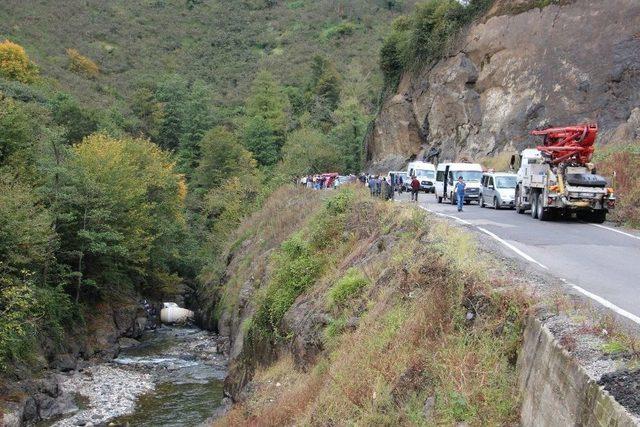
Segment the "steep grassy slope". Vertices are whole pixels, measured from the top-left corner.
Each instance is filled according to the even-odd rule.
[[[353,79],[376,83],[379,79],[377,69],[378,49],[394,15],[410,8],[415,1],[393,2],[378,0],[355,0],[346,1],[324,0],[267,1],[259,0],[143,0],[127,1],[73,0],[60,2],[8,0],[0,3],[0,38],[8,38],[24,46],[46,75],[60,81],[62,86],[85,101],[101,106],[130,95],[129,89],[138,81],[176,72],[191,81],[200,79],[211,85],[211,99],[224,103],[242,101],[257,68],[268,68],[287,84],[299,83],[307,72],[310,60],[316,54],[323,54],[331,58],[344,75],[351,73]],[[97,62],[101,74],[94,78],[72,72],[69,68],[68,47]]]
[[[226,388],[239,402],[219,425],[340,425],[344,424],[385,425],[468,422],[473,425],[503,425],[517,421],[518,407],[514,364],[521,335],[522,319],[527,305],[519,289],[497,276],[477,251],[471,237],[415,209],[372,200],[357,187],[331,194],[285,189],[276,192],[261,211],[243,224],[237,240],[230,248],[229,263],[220,290],[219,330],[232,338],[232,365]]]

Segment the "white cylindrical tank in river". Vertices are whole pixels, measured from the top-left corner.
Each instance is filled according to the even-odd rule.
[[[194,312],[190,310],[183,308],[179,307],[176,303],[169,302],[164,304],[164,308],[161,309],[160,314],[160,318],[161,322],[166,323],[180,323],[185,322],[193,318]]]

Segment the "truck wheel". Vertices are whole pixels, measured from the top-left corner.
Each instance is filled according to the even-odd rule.
[[[493,206],[495,210],[499,210],[500,208],[497,198],[498,197],[494,197],[493,202],[494,206]]]
[[[515,202],[515,209],[518,214],[524,214],[525,212],[523,205],[519,187],[517,189],[516,187]]]
[[[600,224],[605,222],[606,218],[606,212],[604,211],[595,211],[591,213],[590,218],[590,222]]]
[[[454,193],[450,193],[450,201],[451,205],[457,205],[457,198],[458,197],[454,196]]]
[[[537,193],[536,195],[535,193],[531,195],[531,214],[532,218],[536,219],[538,216],[538,200]]]
[[[537,198],[536,204],[537,214],[538,219],[542,221],[547,221],[551,219],[551,213],[550,211],[545,209],[544,206],[543,193],[540,193]]]
[[[486,207],[484,199],[483,195],[482,197],[481,195],[479,203],[481,208],[485,208]]]
[[[437,199],[437,203],[441,204],[443,199],[444,198],[440,197],[436,196]]]

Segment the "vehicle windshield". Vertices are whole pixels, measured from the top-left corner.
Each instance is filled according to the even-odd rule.
[[[516,177],[512,176],[507,176],[503,177],[496,177],[496,188],[507,189],[512,189],[516,188],[517,180],[516,182]]]
[[[454,180],[454,181],[458,179],[458,177],[462,176],[464,181],[475,181],[479,182],[481,180],[483,173],[479,171],[454,171],[452,172]]]
[[[434,178],[435,176],[435,172],[431,170],[416,169],[414,172],[416,176],[430,178]]]

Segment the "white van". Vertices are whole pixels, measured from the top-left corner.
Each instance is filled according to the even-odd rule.
[[[474,201],[478,202],[480,193],[481,180],[483,173],[482,165],[475,163],[442,163],[437,166],[435,189],[435,193],[438,203],[442,203],[443,199],[449,200],[451,204],[456,204],[456,198],[454,192],[454,186],[459,176],[462,176],[466,184],[464,200],[466,204]]]
[[[420,189],[426,192],[434,192],[434,182],[436,173],[436,169],[434,165],[430,163],[426,162],[419,161],[409,162],[407,169],[407,173],[410,180],[412,176],[416,176],[419,181],[421,185]]]

